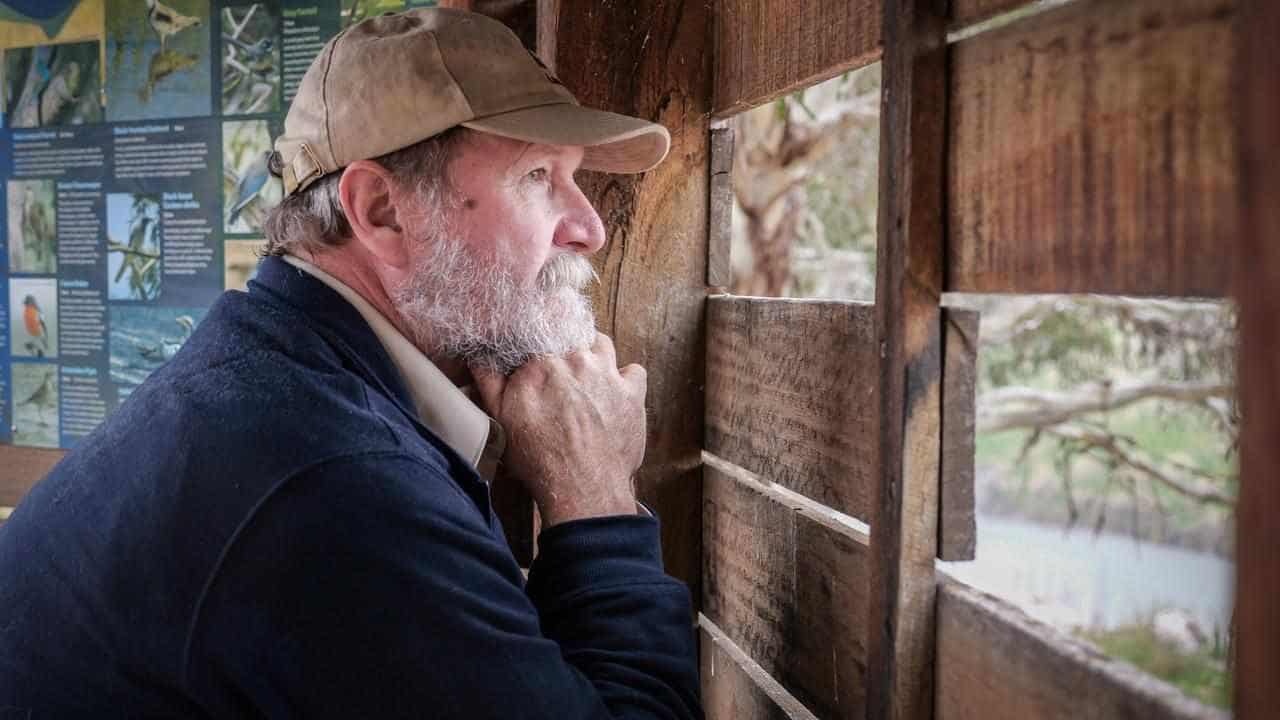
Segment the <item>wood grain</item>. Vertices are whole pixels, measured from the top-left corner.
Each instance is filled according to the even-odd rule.
[[[821,510],[768,489],[769,485],[724,462],[709,458],[704,471],[704,611],[743,651],[821,718],[864,719],[868,563],[867,536],[827,518]]]
[[[705,716],[710,720],[817,720],[814,715],[755,663],[706,617],[699,614],[700,663],[703,701]]]
[[[977,360],[979,337],[980,314],[975,311],[956,308],[943,308],[943,339],[944,347],[942,396],[940,489],[938,531],[938,558],[947,561],[967,561],[974,560],[977,540],[974,485]]]
[[[731,260],[732,220],[734,201],[731,172],[734,158],[734,130],[730,126],[710,129],[710,174],[708,249],[708,270],[707,285],[716,288],[728,288],[732,283]]]
[[[945,164],[947,69],[945,0],[884,0],[884,46],[881,127],[890,128],[881,137],[876,296],[876,333],[880,349],[878,456],[881,460],[871,527],[874,564],[869,629],[867,720],[931,720],[933,713],[934,612],[940,457],[942,352],[940,302],[943,281]]]
[[[1093,292],[1144,295],[1222,296],[1228,289],[1231,260],[1222,245],[1236,235],[1236,164],[1230,67],[1234,48],[1233,0],[1080,0],[957,43],[951,51],[949,180],[947,200],[949,260],[947,290],[977,292]]]
[[[662,519],[662,541],[666,571],[690,584],[694,599],[699,597],[701,496],[700,457],[703,436],[704,312],[707,249],[709,152],[711,5],[671,0],[636,0],[603,6],[596,0],[542,0],[538,7],[539,47],[544,59],[583,105],[650,119],[666,126],[672,137],[671,153],[659,167],[641,175],[580,174],[580,183],[605,223],[608,245],[592,259],[602,279],[592,295],[600,329],[613,337],[620,363],[640,362],[648,371],[647,409],[649,416],[646,459],[636,479],[639,495]]]
[[[937,720],[1049,720],[1158,718],[1172,720],[1226,720],[1228,714],[1190,699],[1175,688],[1032,619],[1006,603],[956,582],[943,584],[938,595]]]
[[[951,0],[951,12],[950,27],[957,29],[969,26],[1030,4],[1034,0]]]
[[[878,358],[874,338],[874,309],[867,303],[713,296],[707,303],[706,448],[713,453],[839,511],[864,520],[869,517],[876,464]]]
[[[1240,487],[1237,508],[1234,710],[1236,718],[1251,720],[1274,717],[1280,702],[1280,683],[1275,682],[1280,664],[1280,618],[1275,607],[1280,594],[1280,561],[1275,550],[1280,547],[1280,442],[1280,322],[1280,164],[1280,70],[1277,66],[1276,38],[1280,38],[1280,5],[1272,0],[1248,0],[1242,3],[1241,26],[1242,50],[1238,59],[1241,184],[1241,235],[1233,246],[1237,269],[1235,294],[1240,310],[1239,396],[1242,404]]]
[[[59,450],[6,446],[0,446],[0,506],[13,507],[17,505],[35,483],[45,476],[64,455],[65,451]]]
[[[715,28],[714,113],[719,117],[731,115],[770,101],[778,97],[875,61],[880,53],[880,8],[877,0],[797,0],[781,3],[770,0],[718,0]]]

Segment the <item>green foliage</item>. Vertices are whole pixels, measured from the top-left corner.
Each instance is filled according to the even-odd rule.
[[[1067,387],[1105,376],[1116,359],[1118,346],[1114,329],[1099,321],[1091,312],[1052,312],[1031,331],[1018,333],[1007,344],[983,347],[982,360],[987,380],[995,387],[1017,384],[1035,385],[1047,380],[1054,385]]]
[[[1196,652],[1188,653],[1158,637],[1150,624],[1145,623],[1107,631],[1079,631],[1079,636],[1096,645],[1107,655],[1129,662],[1138,668],[1177,687],[1187,694],[1207,704],[1229,709],[1231,696],[1231,677],[1226,668],[1225,645],[1221,642]]]

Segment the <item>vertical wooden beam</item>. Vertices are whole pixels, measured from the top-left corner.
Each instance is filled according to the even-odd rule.
[[[945,308],[943,314],[943,367],[939,514],[938,527],[938,558],[945,561],[970,561],[975,559],[976,545],[975,459],[976,445],[976,394],[980,315],[977,311],[958,308]]]
[[[646,460],[637,478],[638,494],[661,516],[666,571],[690,584],[694,598],[700,598],[701,534],[701,449],[703,434],[703,322],[706,277],[709,178],[710,48],[711,4],[664,0],[601,3],[597,0],[540,0],[538,45],[545,61],[584,105],[649,118],[666,126],[672,135],[672,152],[661,166],[641,176],[583,174],[581,184],[605,223],[609,243],[594,259],[602,280],[593,296],[600,329],[614,337],[620,363],[639,362],[648,370],[649,433]]]
[[[708,249],[708,270],[707,285],[716,288],[728,288],[732,282],[731,256],[732,222],[734,199],[731,173],[734,159],[735,137],[733,127],[711,128],[710,147],[710,174]]]
[[[1241,218],[1237,249],[1236,299],[1239,303],[1241,335],[1238,390],[1243,414],[1240,491],[1236,513],[1237,553],[1234,714],[1242,720],[1274,717],[1280,705],[1280,618],[1275,607],[1280,593],[1280,563],[1275,550],[1280,547],[1280,443],[1280,354],[1280,203],[1280,69],[1274,46],[1280,34],[1280,4],[1272,0],[1244,0],[1240,17],[1241,51],[1237,61],[1240,106]]]
[[[942,363],[940,300],[943,281],[945,124],[947,79],[945,46],[946,0],[883,0],[883,71],[876,313],[881,359],[880,479],[872,526],[871,550],[875,569],[872,575],[868,673],[868,719],[873,720],[926,720],[932,716],[935,582],[940,444],[940,391]]]

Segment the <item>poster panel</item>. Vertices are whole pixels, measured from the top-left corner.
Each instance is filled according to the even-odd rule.
[[[178,351],[222,292],[243,290],[256,271],[264,216],[281,199],[281,185],[266,169],[267,154],[283,127],[283,117],[306,69],[332,35],[365,17],[436,2],[417,0],[0,0],[0,284],[0,444],[69,448],[99,425],[140,383]]]

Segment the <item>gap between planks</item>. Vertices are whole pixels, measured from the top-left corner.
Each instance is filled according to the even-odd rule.
[[[782,505],[790,508],[836,533],[845,536],[869,548],[870,526],[861,520],[835,510],[715,455],[707,450],[702,450],[703,463],[715,469],[728,477],[761,493]]]
[[[818,718],[729,638],[714,622],[701,613],[697,613],[697,624],[713,641],[717,649],[722,650],[757,686],[772,701],[792,720],[818,720]],[[716,672],[715,663],[715,654],[711,653],[711,667],[702,669],[714,678]]]

